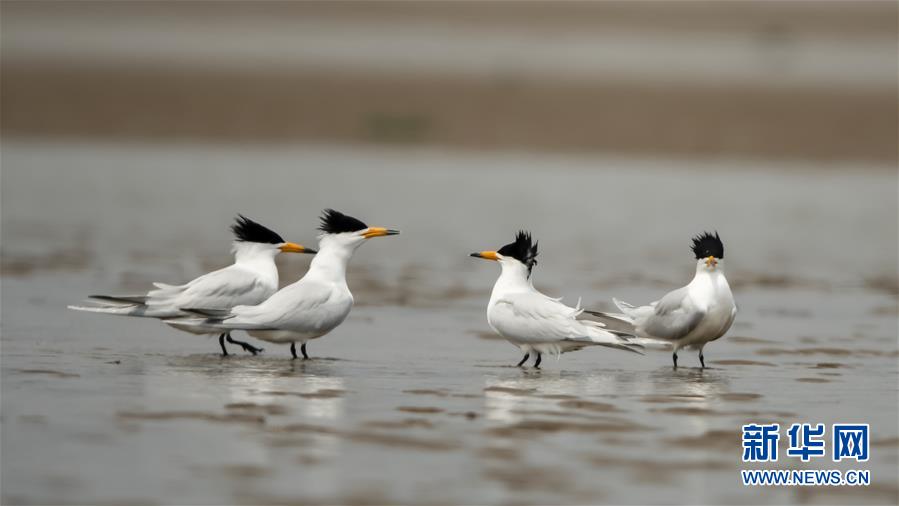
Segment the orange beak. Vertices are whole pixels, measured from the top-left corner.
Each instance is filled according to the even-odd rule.
[[[292,253],[301,253],[314,254],[318,252],[313,249],[309,248],[305,248],[304,246],[294,243],[289,242],[284,244],[279,247],[281,252]]]
[[[710,256],[706,258],[706,263],[707,267],[713,267],[717,266],[718,261],[717,260],[714,256]]]
[[[363,237],[367,239],[378,237],[394,235],[398,235],[400,232],[397,230],[389,229],[381,227],[370,227],[363,233]]]
[[[473,257],[496,261],[498,260],[498,255],[496,251],[483,251],[481,252],[471,253],[470,256]]]

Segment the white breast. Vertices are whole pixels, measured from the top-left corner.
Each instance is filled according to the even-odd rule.
[[[695,287],[691,287],[690,295],[698,307],[704,308],[706,313],[702,321],[682,342],[686,344],[700,344],[715,340],[724,335],[733,323],[735,312],[735,304],[731,290],[723,274],[715,273],[702,283],[698,283]]]

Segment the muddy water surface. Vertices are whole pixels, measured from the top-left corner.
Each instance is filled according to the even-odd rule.
[[[243,151],[209,147],[117,147],[12,142],[3,146],[2,497],[6,504],[69,503],[301,503],[506,503],[551,504],[615,503],[897,503],[899,454],[897,423],[896,174],[876,168],[772,166],[764,164],[664,164],[648,161],[409,153],[318,147]],[[237,211],[256,217],[296,242],[313,243],[316,214],[325,205],[343,209],[377,225],[401,228],[402,235],[365,244],[354,258],[349,280],[358,305],[342,327],[308,346],[312,361],[290,361],[288,348],[267,344],[262,355],[219,357],[217,341],[177,333],[157,322],[75,313],[63,309],[90,293],[137,291],[155,280],[175,283],[227,262],[227,223]],[[542,242],[535,283],[548,293],[603,309],[612,295],[642,303],[687,281],[692,270],[687,238],[705,227],[718,229],[725,240],[727,268],[741,311],[728,337],[705,348],[709,369],[700,370],[694,352],[684,352],[675,371],[666,350],[650,350],[645,357],[596,348],[545,360],[543,370],[514,368],[519,352],[489,332],[484,311],[497,266],[466,257],[468,252],[504,245],[518,227],[529,227]],[[872,424],[870,488],[745,489],[739,484],[741,424],[748,422],[853,422]],[[284,282],[304,272],[309,257],[281,258]],[[782,459],[779,467],[863,467]]]

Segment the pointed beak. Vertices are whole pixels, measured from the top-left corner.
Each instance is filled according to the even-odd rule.
[[[714,256],[708,256],[705,262],[707,267],[713,267],[717,266],[718,261],[717,260]]]
[[[318,252],[311,248],[307,248],[301,245],[294,243],[289,242],[284,244],[279,247],[281,252],[290,253],[301,253],[314,254]]]
[[[473,257],[496,261],[498,260],[497,252],[493,251],[484,251],[480,252],[471,253],[470,256]]]
[[[398,230],[389,229],[380,227],[370,227],[363,233],[363,237],[367,239],[378,237],[396,235],[400,233]]]

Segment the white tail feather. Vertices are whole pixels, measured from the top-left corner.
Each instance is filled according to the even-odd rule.
[[[144,313],[147,307],[134,305],[126,306],[117,306],[113,305],[105,306],[84,306],[68,305],[68,309],[80,311],[126,316],[145,316]]]

